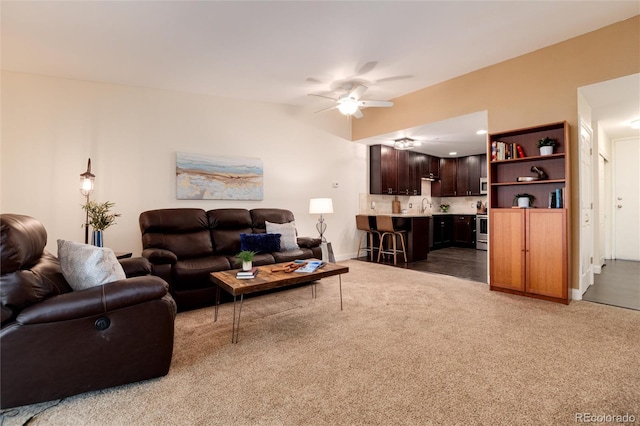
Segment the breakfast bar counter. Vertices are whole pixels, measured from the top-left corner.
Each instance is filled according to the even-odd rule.
[[[389,214],[384,216],[392,216],[395,229],[404,230],[407,232],[406,237],[406,251],[408,263],[420,260],[426,260],[428,255],[430,243],[430,223],[432,219],[431,215],[421,214]],[[379,240],[374,240],[374,244],[379,244]],[[382,216],[384,215],[369,215],[372,216]]]

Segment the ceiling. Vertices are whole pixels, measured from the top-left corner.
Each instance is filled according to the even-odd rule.
[[[336,96],[344,91],[343,84],[357,82],[370,87],[362,98],[387,100],[585,33],[640,14],[640,1],[482,1],[290,1],[1,1],[1,57],[3,69],[58,77],[182,91],[255,101],[300,105],[316,111],[332,105],[330,100],[307,96],[311,93]],[[438,137],[425,130],[420,135]]]

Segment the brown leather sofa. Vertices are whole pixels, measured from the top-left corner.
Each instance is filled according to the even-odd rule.
[[[240,234],[266,233],[265,221],[281,224],[295,221],[293,213],[288,210],[262,208],[250,210],[242,209],[216,209],[208,211],[192,208],[178,208],[147,211],[140,214],[139,221],[142,234],[143,255],[153,264],[153,273],[169,283],[169,290],[176,302],[179,311],[210,305],[215,302],[215,287],[209,279],[210,272],[232,269],[240,267],[235,257],[241,248]],[[253,264],[257,266],[303,259],[322,257],[320,238],[296,237],[300,249],[268,253],[261,253],[255,256]]]
[[[145,258],[122,259],[121,263],[128,278],[100,286],[73,292],[63,276],[58,259],[44,249],[47,241],[47,234],[43,225],[32,217],[13,214],[1,214],[0,219],[0,252],[1,256],[0,299],[1,326],[0,333],[0,405],[2,409],[57,399],[81,393],[166,375],[171,364],[176,304],[167,292],[167,284],[159,278],[149,275],[152,267]]]

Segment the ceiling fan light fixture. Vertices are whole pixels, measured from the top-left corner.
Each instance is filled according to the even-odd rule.
[[[358,109],[358,101],[352,98],[345,98],[340,100],[340,102],[338,106],[338,110],[344,115],[353,115]]]

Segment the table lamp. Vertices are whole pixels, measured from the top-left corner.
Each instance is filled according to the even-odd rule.
[[[333,204],[331,198],[311,198],[309,205],[309,214],[318,214],[320,215],[316,228],[320,235],[321,240],[326,243],[326,240],[324,236],[327,226],[324,221],[323,214],[333,213]]]

